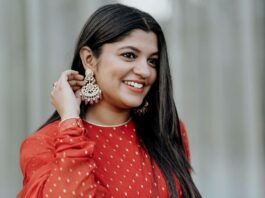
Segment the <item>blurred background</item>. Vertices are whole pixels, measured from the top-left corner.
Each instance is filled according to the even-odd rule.
[[[192,155],[192,164],[195,171],[193,177],[203,197],[212,198],[228,198],[243,197],[260,198],[265,196],[265,169],[265,72],[265,0],[259,0],[133,0],[129,1],[79,0],[0,0],[0,156],[0,197],[15,197],[21,187],[22,179],[19,164],[19,148],[22,141],[26,136],[33,133],[51,114],[54,110],[50,102],[50,95],[52,84],[59,76],[61,72],[69,68],[76,40],[83,25],[92,12],[102,5],[117,2],[134,6],[148,12],[156,18],[162,26],[167,40],[173,78],[175,98],[180,116],[185,122],[189,137]]]

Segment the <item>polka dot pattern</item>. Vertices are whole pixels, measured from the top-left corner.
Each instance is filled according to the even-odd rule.
[[[140,145],[137,138],[134,123],[131,121],[123,125],[112,127],[97,126],[77,118],[73,118],[60,122],[55,122],[46,126],[36,133],[26,139],[21,146],[20,163],[24,179],[23,182],[23,188],[17,197],[50,197],[66,198],[75,197],[108,197],[112,198],[127,197],[145,197],[149,198],[158,197],[168,197],[168,193],[165,181],[160,170]],[[189,155],[188,144],[184,126],[182,123],[182,135],[185,146],[185,152]],[[182,194],[180,186],[176,179],[176,186],[180,195]]]

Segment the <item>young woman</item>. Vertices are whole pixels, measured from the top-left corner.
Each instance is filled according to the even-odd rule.
[[[119,4],[110,4],[100,8],[90,17],[81,32],[75,51],[71,69],[62,73],[51,93],[52,103],[56,110],[50,118],[39,130],[24,141],[21,146],[21,156],[20,163],[24,178],[23,188],[17,197],[119,197],[158,197],[201,197],[191,177],[190,159],[187,136],[183,124],[179,119],[173,98],[172,84],[164,35],[158,23],[148,14],[137,9]]]

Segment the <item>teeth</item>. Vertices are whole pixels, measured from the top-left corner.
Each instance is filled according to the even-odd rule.
[[[129,85],[136,88],[141,88],[145,85],[142,84],[130,81],[125,81],[125,84]]]

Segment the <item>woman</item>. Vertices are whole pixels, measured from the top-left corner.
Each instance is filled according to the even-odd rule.
[[[47,122],[34,134],[26,139],[21,146],[21,158],[20,163],[24,178],[23,188],[17,197],[201,197],[192,179],[187,137],[183,124],[179,120],[173,98],[172,85],[165,41],[163,33],[158,23],[148,14],[137,9],[119,4],[110,4],[100,8],[90,17],[81,32],[76,48],[71,69],[62,73],[51,92],[52,102],[56,110]]]

